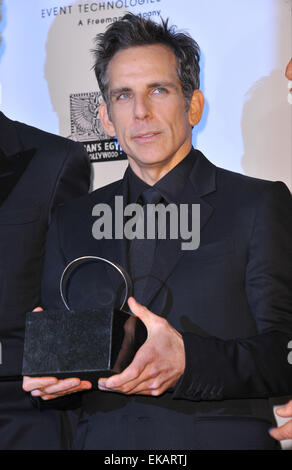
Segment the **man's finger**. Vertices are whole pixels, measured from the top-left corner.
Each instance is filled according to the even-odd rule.
[[[149,389],[149,395],[155,389],[161,388],[168,379],[163,372],[158,369],[153,367],[153,365],[148,362],[144,364],[144,368],[138,376],[135,375],[132,380],[128,380],[122,383],[119,383],[112,381],[109,383],[108,379],[100,379],[103,380],[99,382],[99,386],[100,390],[106,391],[110,390],[122,393],[130,394],[134,394]],[[132,377],[129,374],[128,378]],[[114,376],[115,379],[118,376]]]
[[[290,400],[287,404],[281,407],[276,409],[276,414],[282,417],[291,417],[292,419],[292,400]]]
[[[121,393],[130,394],[128,393],[133,393],[132,390],[137,389],[143,383],[145,384],[148,379],[149,379],[149,375],[145,371],[137,377],[136,376],[133,380],[129,380],[121,383],[114,382],[108,383],[108,381],[99,381],[99,389],[103,391],[115,391]],[[147,372],[147,367],[146,370]]]
[[[101,390],[112,389],[114,390],[136,380],[143,372],[147,364],[147,362],[136,360],[136,362],[134,357],[133,362],[121,373],[108,378],[109,379],[103,378],[99,379],[98,384],[98,388]]]
[[[271,436],[272,437],[277,440],[281,440],[290,439],[292,438],[292,420],[288,421],[288,422],[281,426],[280,427],[271,429],[269,432]]]
[[[104,391],[119,388],[123,386],[129,382],[131,382],[138,378],[139,376],[144,370],[147,364],[147,356],[145,355],[144,344],[138,351],[135,356],[131,364],[122,372],[109,378],[99,378],[98,385],[99,389]],[[148,315],[154,315],[145,307],[140,304],[131,296],[128,300],[128,304],[130,309],[134,315],[138,317],[146,324],[148,320],[144,318]]]
[[[98,386],[100,390],[113,389],[113,390],[118,389],[131,382],[135,381],[143,370],[141,367],[140,374],[137,369],[131,365],[127,368],[120,374],[115,375],[109,378],[100,378],[98,382]]]
[[[156,396],[164,392],[168,387],[169,381],[168,379],[164,379],[160,376],[156,377],[158,378],[153,378],[147,379],[141,382],[139,381],[135,386],[128,389],[127,394],[132,394],[151,395]],[[127,386],[128,388],[128,383]]]
[[[136,353],[133,360],[127,368],[122,372],[120,374],[114,375],[108,378],[101,378],[98,383],[103,387],[112,388],[119,387],[129,382],[136,380],[144,371],[146,367],[150,361],[149,353],[149,349],[147,346],[148,339]]]
[[[129,297],[128,301],[128,305],[132,313],[142,321],[148,329],[149,322],[151,322],[151,319],[155,318],[155,315],[144,306],[137,302],[134,298],[135,297]]]
[[[92,386],[91,382],[87,381],[82,381],[78,378],[67,378],[69,379],[60,380],[57,384],[46,387],[41,390],[46,394],[51,394],[67,392],[71,393],[70,391],[76,389],[74,388],[80,387],[83,389],[88,389],[92,387]]]
[[[31,394],[36,397],[36,396],[40,397],[44,400],[48,400],[60,397],[74,393],[83,391],[88,390],[92,388],[92,384],[90,382],[82,381],[77,387],[73,387],[69,389],[54,393],[46,393],[40,390],[33,391]]]
[[[23,379],[23,390],[29,392],[36,389],[41,389],[48,386],[53,385],[58,383],[58,379],[55,377],[32,377],[24,376]]]
[[[39,306],[40,307],[36,307],[34,310],[33,308],[33,312],[39,311],[43,311],[43,308]]]
[[[122,372],[120,374],[114,375],[108,378],[100,378],[98,382],[98,387],[99,385],[100,390],[120,388],[122,386],[128,383],[136,380],[143,372],[148,363],[147,357],[147,353],[143,345],[138,351],[135,356],[131,364]]]
[[[61,380],[57,383],[46,387],[43,387],[42,390],[45,394],[52,394],[61,392],[69,390],[79,386],[81,382],[79,378],[69,378],[67,379]]]

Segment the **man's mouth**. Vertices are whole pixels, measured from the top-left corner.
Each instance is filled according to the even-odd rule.
[[[160,132],[149,132],[145,133],[141,133],[136,135],[134,135],[133,139],[138,142],[144,143],[148,142],[152,142],[156,137],[160,135]]]

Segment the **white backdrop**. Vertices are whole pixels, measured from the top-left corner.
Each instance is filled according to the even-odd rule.
[[[97,85],[92,69],[92,58],[89,51],[93,46],[93,38],[99,32],[103,31],[110,18],[121,16],[126,10],[149,15],[155,20],[160,15],[188,32],[198,41],[202,51],[202,89],[206,98],[206,104],[201,124],[195,128],[193,142],[212,162],[220,166],[256,177],[283,181],[292,189],[291,135],[292,111],[287,102],[287,81],[284,76],[284,69],[291,55],[291,0],[117,0],[113,1],[19,0],[2,0],[4,9],[1,28],[3,38],[0,54],[0,82],[2,86],[2,101],[1,108],[9,117],[23,121],[49,131],[88,142],[92,142],[84,130],[73,136],[71,127],[72,119],[76,121],[76,111],[72,108],[90,104],[90,92],[94,92],[92,118],[98,109]],[[93,164],[94,172],[94,188],[119,178],[125,169],[126,161],[107,161],[95,160]],[[95,132],[99,129],[95,118]]]
[[[292,54],[291,34],[292,30],[291,12],[292,0],[116,0],[112,1],[56,0],[0,0],[2,15],[0,23],[1,42],[0,47],[0,92],[1,110],[10,118],[19,120],[51,132],[82,141],[91,153],[94,171],[93,188],[98,187],[120,178],[128,162],[115,158],[120,153],[106,148],[105,138],[97,117],[100,97],[92,68],[92,58],[89,51],[93,46],[93,37],[104,30],[109,21],[122,15],[127,11],[144,14],[157,21],[160,16],[170,18],[170,22],[189,32],[199,44],[202,52],[201,67],[201,82],[206,101],[203,119],[194,131],[193,143],[215,164],[247,175],[274,180],[283,180],[292,190],[292,108],[287,101],[287,81],[284,76],[284,70]],[[104,153],[100,152],[99,142]],[[104,161],[103,154],[109,160]]]

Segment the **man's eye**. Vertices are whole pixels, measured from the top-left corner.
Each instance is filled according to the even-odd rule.
[[[122,93],[116,97],[117,101],[122,100],[124,100],[129,99],[130,95],[130,93],[125,93],[127,92],[123,93]]]
[[[166,89],[162,87],[157,87],[159,88],[155,88],[152,93],[155,94],[160,94],[167,93],[167,90]]]

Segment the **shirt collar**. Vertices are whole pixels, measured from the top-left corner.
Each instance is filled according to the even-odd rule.
[[[129,165],[127,169],[128,191],[128,203],[137,203],[137,202],[143,191],[151,187],[151,186],[146,183],[137,176],[133,171]]]
[[[192,150],[191,150],[188,155],[171,170],[162,178],[155,184],[155,188],[159,191],[167,203],[175,203],[178,201],[181,194],[186,184],[191,171],[194,164],[195,160]]]
[[[183,190],[195,162],[195,156],[192,148],[188,155],[163,177],[152,187],[155,188],[159,191],[167,203],[175,203],[178,201],[179,197]],[[144,190],[145,190],[151,187],[138,177],[129,166],[127,171],[128,185],[128,203],[136,203]]]

